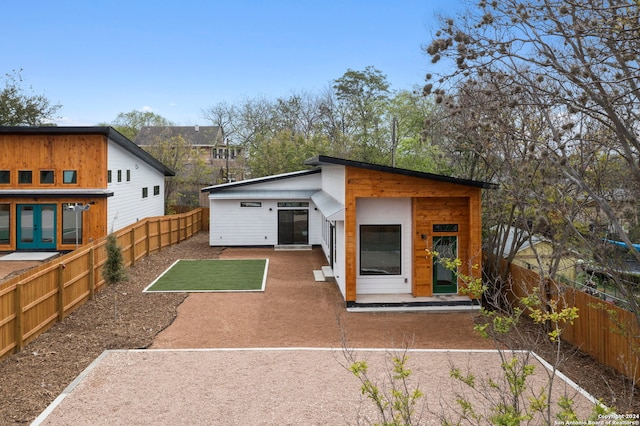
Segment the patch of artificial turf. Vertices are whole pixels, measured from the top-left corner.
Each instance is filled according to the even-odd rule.
[[[267,259],[210,260],[180,260],[176,262],[157,279],[144,290],[148,292],[171,291],[181,292],[198,291],[259,291],[264,290],[264,284],[268,262]]]

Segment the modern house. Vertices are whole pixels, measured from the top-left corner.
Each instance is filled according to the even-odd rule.
[[[462,259],[462,273],[478,276],[481,271],[470,266],[481,263],[481,189],[494,188],[492,184],[330,157],[321,155],[305,162],[312,169],[207,187],[201,191],[209,193],[210,209],[210,246],[273,246],[277,248],[321,246],[333,276],[347,304],[357,304],[369,295],[382,295],[383,299],[392,295],[402,295],[414,298],[461,294],[462,284],[455,274],[443,267],[429,251],[435,251],[444,256]]]
[[[0,127],[0,251],[71,250],[79,245],[104,236],[146,217],[164,215],[164,178],[175,173],[111,127]]]

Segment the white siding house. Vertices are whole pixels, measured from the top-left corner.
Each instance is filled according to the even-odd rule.
[[[55,250],[66,251],[75,249],[79,245],[104,237],[111,231],[116,231],[146,217],[164,215],[164,177],[175,176],[173,171],[111,127],[53,127],[0,126],[0,251]]]
[[[111,180],[108,184],[108,189],[113,191],[114,196],[107,198],[108,212],[107,222],[109,231],[117,230],[127,226],[145,217],[162,216],[165,210],[164,199],[164,180],[165,172],[150,164],[139,157],[124,149],[121,145],[109,140],[108,149],[108,168]]]
[[[406,295],[410,298],[438,296],[441,304],[443,294],[456,303],[472,304],[453,274],[442,272],[438,262],[427,255],[425,248],[453,247],[463,262],[478,255],[481,245],[480,189],[496,187],[491,184],[324,156],[319,156],[304,162],[313,169],[212,186],[201,190],[209,193],[210,213],[210,246],[318,246],[322,248],[332,275],[347,304],[359,304],[358,300],[370,296]],[[468,275],[479,272],[464,270]]]

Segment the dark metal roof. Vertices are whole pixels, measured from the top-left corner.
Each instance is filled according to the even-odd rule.
[[[488,189],[497,189],[499,185],[492,183],[458,178],[447,176],[392,167],[350,160],[338,158],[323,155],[319,155],[303,162],[305,165],[318,166],[333,164],[384,172],[391,173],[420,178],[481,188]]]
[[[127,138],[112,127],[102,126],[80,126],[74,127],[38,126],[0,126],[0,135],[101,135],[105,136],[133,155],[137,157],[162,173],[166,176],[175,176],[175,173],[169,168]]]
[[[201,192],[207,192],[211,193],[220,192],[229,189],[259,183],[268,182],[291,178],[313,174],[322,172],[320,168],[305,170],[281,174],[268,176],[257,178],[222,184],[211,186],[201,189]]]
[[[104,198],[113,196],[115,192],[103,189],[94,189],[84,188],[82,189],[39,189],[35,190],[25,189],[0,190],[0,196],[4,197],[21,198],[57,198],[65,196],[80,197],[91,197]]]
[[[222,145],[224,142],[222,129],[218,126],[144,126],[138,133],[134,143],[140,146],[152,145],[159,140],[165,140],[180,136],[190,145]]]

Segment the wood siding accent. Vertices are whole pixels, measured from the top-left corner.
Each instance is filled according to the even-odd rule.
[[[542,280],[535,271],[523,268],[514,264],[508,264],[510,279],[504,293],[511,305],[523,307],[520,303],[520,299],[529,295],[537,288],[547,285],[549,289],[548,293],[552,300],[558,303],[558,310],[568,307],[578,307],[578,317],[572,324],[562,324],[562,340],[592,356],[596,361],[612,367],[631,380],[640,381],[640,354],[638,348],[640,329],[633,313],[601,299],[551,280]],[[542,291],[543,296],[548,292]],[[502,264],[506,266],[504,259]]]
[[[453,234],[440,233],[437,235],[457,235],[459,255],[464,265],[462,272],[479,276],[481,269],[481,189],[460,184],[451,183],[398,174],[345,166],[345,263],[346,281],[345,298],[347,302],[356,300],[357,256],[356,199],[362,197],[407,197],[412,199],[413,258],[412,279],[414,296],[432,296],[432,287],[431,258],[427,259],[425,255],[426,244],[432,244],[432,223],[457,223],[459,227],[458,232]],[[478,268],[470,272],[469,264],[477,264]],[[421,239],[424,233],[427,240]]]
[[[0,189],[18,188],[33,189],[54,188],[58,189],[85,188],[107,188],[107,138],[102,135],[0,135],[0,151],[2,155],[0,162],[0,170],[11,170],[11,183],[7,185],[0,185]],[[55,182],[51,184],[39,184],[39,174],[40,170],[54,170]],[[31,170],[33,174],[33,184],[18,184],[18,170]],[[76,184],[63,184],[63,170],[74,170],[78,171]]]
[[[17,244],[17,205],[29,204],[32,205],[44,204],[56,206],[56,250],[66,251],[75,249],[75,244],[62,244],[63,224],[63,204],[67,203],[71,204],[80,202],[84,204],[93,202],[89,210],[82,213],[83,243],[98,239],[106,236],[108,232],[107,225],[107,198],[67,197],[61,197],[53,199],[45,198],[4,198],[0,197],[0,204],[10,205],[9,236],[10,244],[6,245],[0,245],[0,251],[15,251]],[[69,214],[75,214],[70,211]]]

